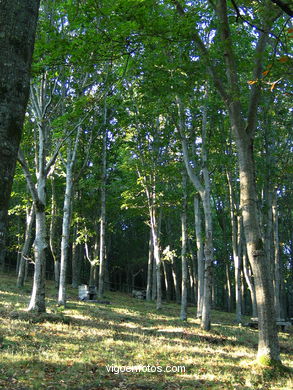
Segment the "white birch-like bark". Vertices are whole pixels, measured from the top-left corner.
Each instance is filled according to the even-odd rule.
[[[36,174],[37,181],[35,185],[22,152],[19,151],[18,159],[23,169],[33,200],[36,216],[36,228],[34,244],[34,250],[35,266],[32,292],[28,311],[46,312],[45,297],[45,269],[47,241],[46,232],[46,217],[45,213],[46,201],[46,193],[45,189],[46,185],[47,167],[45,162],[46,154],[46,145],[47,129],[43,119],[46,116],[47,104],[45,100],[46,80],[45,75],[42,80],[39,88],[35,87],[31,87],[31,102],[32,110],[37,121],[38,141],[38,145],[35,145],[37,155]]]
[[[45,297],[45,282],[46,250],[48,246],[46,226],[46,216],[45,212],[46,204],[46,181],[49,173],[56,160],[63,141],[58,144],[53,155],[50,160],[46,163],[47,151],[47,144],[49,127],[46,119],[48,110],[51,104],[53,95],[56,85],[56,81],[50,92],[47,83],[47,75],[44,74],[39,84],[31,87],[31,100],[30,107],[36,122],[35,139],[35,168],[36,184],[35,184],[21,149],[18,153],[18,160],[22,167],[33,201],[36,217],[36,227],[34,245],[35,268],[33,282],[33,287],[28,311],[46,312]]]

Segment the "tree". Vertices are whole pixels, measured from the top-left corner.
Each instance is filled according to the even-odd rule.
[[[26,107],[28,102],[30,73],[38,13],[39,4],[39,0],[17,0],[12,3],[7,0],[2,0],[0,6],[0,186],[1,190],[0,209],[0,263],[4,267],[6,224],[8,206],[12,185],[15,167]]]

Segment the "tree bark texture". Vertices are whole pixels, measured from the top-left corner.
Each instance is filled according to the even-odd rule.
[[[148,261],[147,278],[147,283],[146,296],[146,300],[149,301],[151,300],[152,284],[152,273],[153,255],[153,248],[151,231],[150,230],[149,247]]]
[[[29,254],[31,247],[33,239],[33,227],[35,220],[35,211],[34,206],[33,204],[28,212],[27,210],[26,223],[25,239],[21,252],[20,262],[19,265],[17,283],[17,287],[23,287],[25,279],[25,274],[26,264],[28,260],[27,258]]]
[[[254,278],[258,312],[259,340],[257,358],[260,363],[273,364],[280,361],[280,355],[277,331],[272,278],[270,272],[270,256],[264,251],[257,202],[258,198],[256,188],[253,148],[254,135],[256,130],[257,114],[261,91],[259,84],[252,84],[247,112],[244,117],[243,109],[240,99],[241,91],[228,17],[226,0],[218,0],[216,7],[225,63],[228,89],[226,91],[214,68],[209,64],[209,69],[216,86],[226,105],[229,115],[232,130],[236,143],[238,157],[240,180],[240,208],[242,213],[243,223],[249,261],[251,265]],[[263,71],[263,59],[271,27],[276,16],[275,11],[264,16],[262,28],[256,45],[252,79],[255,80],[260,79]],[[206,49],[201,49],[202,52],[207,59]]]
[[[63,210],[62,232],[61,247],[60,275],[59,283],[58,302],[59,305],[66,305],[66,279],[69,247],[70,245],[70,235],[71,215],[73,192],[73,170],[77,152],[81,130],[80,126],[77,131],[76,137],[73,146],[71,140],[68,141],[67,155],[66,168],[66,183]]]
[[[60,263],[58,254],[60,245],[59,246],[58,228],[57,205],[56,192],[55,183],[55,179],[53,176],[51,179],[51,187],[52,191],[51,200],[51,218],[49,230],[49,242],[50,248],[54,263],[54,273],[55,287],[57,288],[59,287],[60,267]]]
[[[182,182],[183,192],[183,200],[181,218],[181,229],[182,233],[181,238],[181,251],[182,273],[181,302],[180,319],[186,322],[187,318],[187,292],[188,274],[188,270],[186,254],[187,250],[187,179],[186,174],[187,173],[183,172]]]
[[[195,228],[196,237],[197,253],[197,275],[198,279],[197,302],[197,318],[201,318],[202,312],[202,305],[204,290],[204,250],[202,232],[202,220],[200,207],[199,202],[199,196],[195,194],[194,201],[194,206]]]
[[[0,205],[0,262],[4,267],[6,223],[8,207],[18,150],[21,137],[23,122],[29,94],[29,90],[30,72],[39,5],[39,0],[16,0],[12,2],[7,0],[2,0],[0,4],[0,186],[1,190]]]
[[[237,214],[238,214],[238,210],[236,204],[234,191],[232,178],[230,172],[227,172],[227,176],[229,192],[230,211],[230,215],[232,232],[232,250],[234,266],[235,284],[235,290],[236,312],[236,322],[239,323],[241,322],[241,317],[242,313],[241,308],[241,247],[241,221]]]
[[[100,226],[100,240],[99,271],[98,297],[101,299],[103,295],[104,290],[104,286],[105,264],[106,258],[105,254],[106,244],[105,230],[106,226],[106,180],[107,158],[107,140],[106,117],[106,107],[105,110],[105,114],[104,123],[105,127],[103,137],[102,167],[101,188],[101,203]]]

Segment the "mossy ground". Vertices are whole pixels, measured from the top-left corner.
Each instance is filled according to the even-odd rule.
[[[211,333],[200,330],[199,321],[195,319],[195,308],[189,308],[189,317],[187,323],[179,320],[179,306],[175,304],[165,304],[160,312],[156,313],[155,304],[137,300],[126,294],[106,292],[106,296],[112,305],[78,302],[77,291],[69,288],[68,306],[63,310],[56,305],[56,292],[51,282],[47,282],[47,314],[38,316],[26,312],[32,282],[28,282],[22,291],[15,288],[15,276],[0,275],[0,389],[57,389],[83,390],[98,389],[185,389],[261,389],[288,390],[293,388],[293,339],[292,334],[280,333],[281,354],[282,362],[289,370],[275,371],[271,369],[262,369],[254,363],[257,345],[257,330],[234,325],[234,314],[213,311]],[[107,371],[107,366],[160,366],[164,369],[168,366],[185,366],[186,373],[146,372],[130,372],[115,374]]]

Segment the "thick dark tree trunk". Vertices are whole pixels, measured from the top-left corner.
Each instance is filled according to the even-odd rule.
[[[38,13],[39,0],[16,0],[12,2],[7,0],[0,1],[0,187],[1,191],[0,204],[0,263],[4,266],[6,223],[7,213],[13,178],[24,118],[29,92],[30,71]]]

